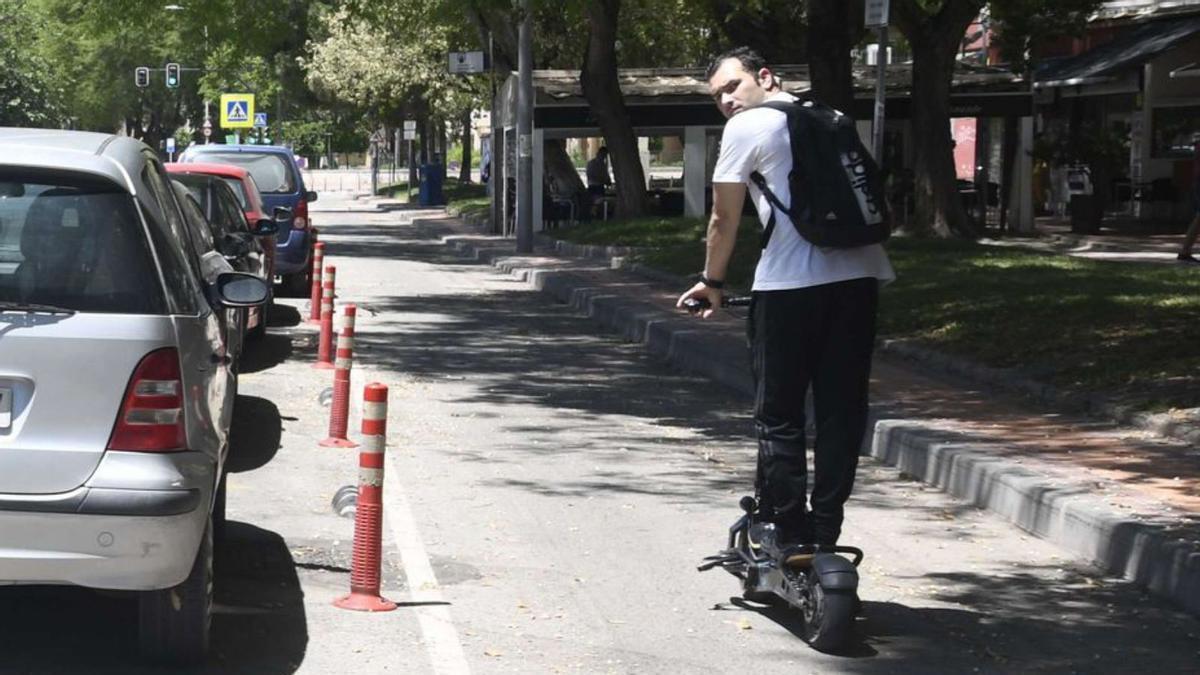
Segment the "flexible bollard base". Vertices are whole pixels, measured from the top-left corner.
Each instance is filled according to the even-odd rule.
[[[332,437],[330,437],[319,441],[318,445],[324,447],[353,448],[359,447],[359,444],[348,439],[343,439]]]
[[[391,611],[397,609],[397,604],[384,598],[363,593],[352,593],[334,601],[334,606],[348,610],[370,612],[378,612]]]

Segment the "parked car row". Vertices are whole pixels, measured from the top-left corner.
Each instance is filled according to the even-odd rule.
[[[281,277],[283,290],[295,295],[304,295],[310,290],[312,253],[317,231],[311,225],[308,204],[317,200],[317,193],[306,189],[302,172],[291,150],[285,147],[254,145],[236,146],[208,144],[190,146],[180,157],[180,163],[200,163],[232,165],[241,167],[248,171],[261,196],[261,201],[265,208],[273,211],[280,206],[291,211],[280,219],[275,258],[275,274]]]
[[[306,203],[316,196],[304,193],[298,171],[274,187],[301,191],[302,202],[288,206],[257,195],[255,169],[193,164],[164,167],[153,150],[134,139],[98,133],[0,128],[0,584],[63,584],[137,592],[140,610],[139,641],[144,654],[163,661],[200,661],[207,651],[212,597],[213,534],[224,519],[224,470],[244,331],[262,333],[275,265],[294,275],[309,232]],[[195,155],[224,161],[224,154],[203,152]]]

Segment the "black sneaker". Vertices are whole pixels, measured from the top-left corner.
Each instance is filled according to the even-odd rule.
[[[759,550],[775,560],[789,566],[806,566],[811,563],[814,553],[812,547],[807,545],[798,537],[792,537],[776,528],[775,524],[767,522],[753,524],[749,536],[749,542],[752,549]]]
[[[1183,253],[1177,255],[1176,260],[1182,262],[1193,264],[1200,264],[1200,260],[1190,254],[1181,254]]]

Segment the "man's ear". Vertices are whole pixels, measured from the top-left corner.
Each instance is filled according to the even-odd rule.
[[[757,75],[760,85],[767,89],[770,89],[778,85],[778,79],[769,69],[764,67],[759,70]]]

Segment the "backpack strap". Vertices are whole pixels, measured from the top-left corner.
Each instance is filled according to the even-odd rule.
[[[786,213],[787,209],[773,192],[769,189],[763,176],[757,171],[753,171],[750,176],[753,183],[767,198],[771,207],[771,210],[767,225],[760,236],[760,248],[764,250],[767,246],[776,224],[776,209],[778,208]]]
[[[760,248],[765,250],[774,231],[776,222],[776,209],[789,213],[788,207],[784,205],[774,192],[769,189],[765,179],[759,171],[753,171],[750,175],[752,182],[767,198],[771,206],[771,212],[767,224],[760,237]],[[790,121],[791,111],[799,102],[768,101],[760,105],[787,114]]]

